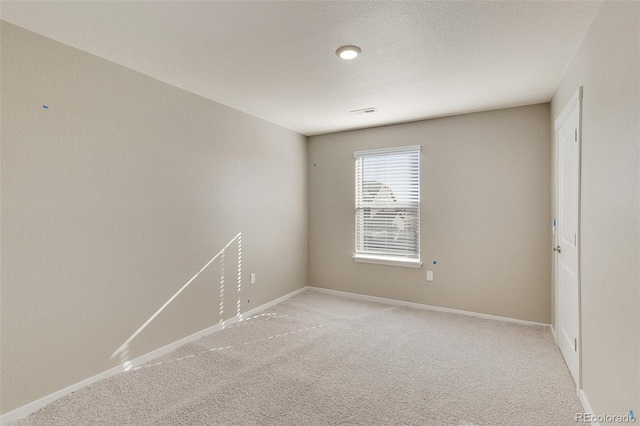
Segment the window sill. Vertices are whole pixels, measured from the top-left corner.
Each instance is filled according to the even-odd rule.
[[[393,257],[385,256],[361,255],[354,255],[353,258],[354,262],[365,263],[378,264],[385,265],[406,267],[413,268],[420,268],[422,264],[421,260],[415,259],[402,259]]]

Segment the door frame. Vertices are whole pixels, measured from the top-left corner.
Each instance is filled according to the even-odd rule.
[[[553,231],[553,247],[557,247],[558,234],[556,225],[558,216],[558,200],[559,196],[558,185],[559,167],[558,132],[560,128],[567,120],[576,108],[578,109],[577,152],[576,184],[577,182],[576,203],[577,220],[576,227],[576,242],[577,258],[576,269],[578,294],[577,309],[577,341],[577,354],[578,362],[576,386],[578,396],[582,387],[582,316],[581,293],[581,189],[582,155],[582,117],[583,89],[581,85],[565,106],[555,122],[554,129],[554,150],[555,156],[553,189],[555,201]],[[559,343],[557,330],[558,326],[559,311],[558,296],[558,270],[557,253],[553,252],[553,259],[554,271],[553,278],[555,302],[554,316],[556,330],[552,328],[556,345]]]

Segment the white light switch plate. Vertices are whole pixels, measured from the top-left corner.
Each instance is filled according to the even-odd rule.
[[[256,274],[254,273],[253,272],[250,276],[250,284],[255,284],[256,280]]]
[[[427,271],[427,281],[433,281],[434,279],[433,275],[433,271]]]

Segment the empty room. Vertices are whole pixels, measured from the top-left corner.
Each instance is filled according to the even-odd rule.
[[[640,409],[640,1],[3,1],[0,9],[0,425],[524,425],[621,424],[636,422]]]

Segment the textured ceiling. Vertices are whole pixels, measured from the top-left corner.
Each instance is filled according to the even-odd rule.
[[[23,2],[1,1],[0,12],[1,19],[143,73],[170,84],[307,135],[550,101],[549,100],[601,5],[600,1],[412,2]],[[334,51],[345,43],[361,46],[363,55],[349,63],[336,58]],[[354,115],[348,111],[376,106],[378,113]]]

